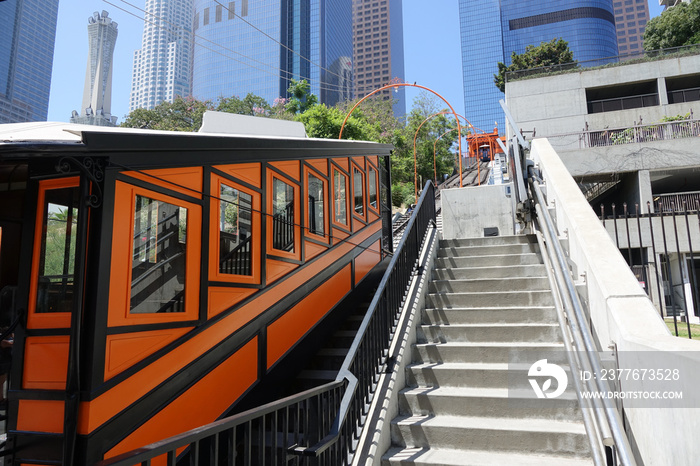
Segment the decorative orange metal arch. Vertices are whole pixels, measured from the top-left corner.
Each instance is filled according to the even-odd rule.
[[[345,124],[354,110],[365,100],[375,94],[384,90],[389,89],[398,90],[399,87],[413,87],[425,90],[431,92],[443,101],[450,109],[452,114],[458,115],[448,101],[438,93],[431,89],[421,85],[399,82],[394,82],[379,88],[371,92],[358,101],[348,113],[343,122],[339,134],[339,139],[342,139],[342,135]],[[418,198],[417,177],[417,158],[414,149],[414,187],[416,202]],[[459,152],[461,156],[461,126],[458,119],[456,118],[458,132],[459,134]],[[460,174],[462,170],[461,157],[459,162]]]
[[[453,114],[457,117],[461,118],[466,121],[470,128],[474,130],[478,130],[485,134],[485,131],[472,125],[468,119],[462,115],[453,112],[441,111],[428,116],[418,127],[414,136],[414,171],[417,171],[417,139],[418,133],[424,124],[433,117],[440,115]],[[463,187],[463,182],[461,174],[462,170],[461,136],[461,132],[460,130],[459,139],[459,168],[460,178],[459,176],[460,187]],[[480,165],[477,165],[479,184],[480,186]],[[435,150],[434,152],[434,172],[436,172]],[[458,118],[455,118],[459,129],[460,127]]]

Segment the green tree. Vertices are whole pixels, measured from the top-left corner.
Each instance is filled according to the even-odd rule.
[[[131,112],[121,124],[122,127],[159,130],[180,131],[197,131],[201,127],[204,111],[213,109],[213,104],[209,101],[202,102],[191,97],[183,98],[178,96],[172,103],[167,102],[163,102],[149,110],[145,109],[137,109]]]
[[[329,107],[324,104],[316,104],[302,113],[296,115],[295,120],[303,123],[309,137],[320,138],[337,139],[340,132],[340,129],[346,114],[337,107]],[[343,139],[366,140],[371,140],[376,131],[362,118],[353,114],[348,120],[343,131]]]
[[[700,44],[700,0],[691,0],[690,3],[681,3],[671,8],[664,10],[661,15],[651,19],[647,24],[643,37],[643,48],[648,51],[696,44]]]
[[[237,97],[220,98],[216,109],[217,111],[252,116],[267,116],[271,113],[271,108],[268,102],[263,98],[252,93],[248,93],[244,99],[241,99]]]
[[[318,103],[318,98],[310,92],[310,84],[305,80],[297,81],[291,78],[291,83],[288,89],[288,93],[290,96],[289,100],[286,105],[286,109],[293,114],[303,113],[308,109],[312,107]]]
[[[528,45],[523,54],[516,54],[514,51],[511,55],[511,65],[507,66],[502,62],[498,62],[498,73],[494,75],[494,82],[500,91],[505,93],[505,77],[507,72],[550,66],[560,64],[565,64],[574,63],[573,52],[570,50],[566,41],[561,39],[553,39],[548,42],[542,42],[539,46]]]

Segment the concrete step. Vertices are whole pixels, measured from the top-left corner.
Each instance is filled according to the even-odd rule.
[[[475,307],[444,309],[425,309],[422,315],[422,324],[465,324],[469,323],[480,324],[491,323],[495,324],[500,323],[546,323],[557,322],[556,313],[555,308],[543,306],[539,307],[531,307],[518,306],[514,307],[483,307],[479,308]]]
[[[590,459],[539,454],[540,453],[520,453],[473,450],[436,449],[420,448],[392,448],[382,457],[382,466],[589,466],[593,464]]]
[[[438,268],[433,271],[432,279],[437,280],[466,279],[503,278],[509,277],[513,278],[528,277],[542,277],[546,276],[546,271],[543,264],[535,264],[533,265],[518,265],[485,267],[457,268]]]
[[[426,308],[436,308],[443,309],[473,307],[499,307],[503,306],[507,307],[522,306],[552,306],[553,302],[552,293],[548,290],[520,291],[510,292],[506,291],[496,292],[476,292],[454,293],[429,293],[426,297],[425,304]]]
[[[538,243],[523,243],[521,244],[489,245],[468,246],[464,247],[451,246],[438,249],[438,257],[465,257],[480,256],[503,255],[535,253],[540,249]]]
[[[437,257],[435,260],[435,268],[462,268],[485,267],[520,265],[529,265],[542,264],[542,260],[539,254],[533,253],[527,253],[525,254],[499,254],[468,257]]]
[[[530,419],[547,419],[572,422],[580,421],[581,417],[575,392],[571,390],[562,394],[555,399],[538,399],[529,385],[518,389],[498,388],[418,387],[403,390],[399,395],[399,409],[401,414],[408,416],[421,415],[484,417]],[[523,379],[527,381],[527,373],[523,372]]]
[[[554,455],[568,457],[582,457],[589,454],[589,445],[583,424],[549,419],[528,419],[454,416],[409,416],[396,418],[392,423],[392,437],[395,446],[440,449],[474,449],[507,452],[519,452]]]
[[[488,246],[503,245],[522,244],[537,243],[536,235],[514,235],[512,236],[484,237],[461,239],[439,240],[439,248],[457,247]]]
[[[447,280],[433,279],[429,284],[428,292],[432,293],[448,293],[481,292],[516,291],[543,290],[549,289],[550,285],[548,278],[546,276],[521,278],[519,277],[511,278],[488,278],[466,279],[449,279]]]
[[[440,325],[423,325],[418,328],[417,335],[417,340],[422,343],[429,342],[536,342],[548,342],[552,343],[562,341],[559,324],[547,323],[524,324],[518,323],[509,323],[507,324],[462,324]]]
[[[510,388],[527,389],[527,393],[531,394],[532,387],[529,382],[529,374],[530,364],[525,363],[518,367],[514,364],[502,363],[457,362],[435,363],[429,362],[408,365],[406,369],[406,386],[414,388],[421,387],[467,389],[471,390],[478,389],[506,389]],[[571,376],[567,363],[561,362],[560,366],[566,370],[570,378]],[[574,384],[570,383],[568,389],[572,389]]]
[[[518,352],[527,351],[528,353],[539,352],[546,355],[553,351],[564,352],[564,343],[556,343],[498,342],[458,342],[456,343],[417,343],[412,348],[412,362],[418,363],[508,363],[511,351]]]

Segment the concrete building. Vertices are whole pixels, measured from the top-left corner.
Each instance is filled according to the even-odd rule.
[[[308,0],[292,2],[278,0],[217,2],[212,0],[195,0],[194,29],[198,38],[193,51],[192,94],[196,99],[215,100],[221,97],[237,96],[242,98],[250,92],[261,97],[271,103],[279,97],[286,97],[291,79],[304,79],[310,84],[311,92],[319,97],[320,102],[332,105],[347,96],[347,63],[352,55],[352,14],[350,2],[338,0]]]
[[[47,117],[57,20],[58,0],[6,0],[0,3],[0,123],[39,121],[45,121]]]
[[[497,101],[504,96],[494,85],[494,76],[498,71],[497,62],[503,62],[509,66],[512,53],[523,53],[527,45],[538,45],[542,42],[558,38],[566,40],[577,61],[597,60],[618,55],[612,0],[549,0],[538,2],[527,2],[511,0],[476,2],[460,0],[459,5],[465,108],[466,115],[475,126],[489,132],[496,122],[501,129],[504,124],[504,116]]]
[[[624,218],[606,222],[606,227],[651,297],[666,315],[677,314],[698,322],[700,313],[700,268],[696,266],[696,254],[700,249],[700,230],[689,225],[697,226],[700,201],[700,152],[696,149],[700,130],[700,53],[695,55],[658,57],[654,60],[590,70],[575,70],[569,73],[511,81],[506,84],[506,102],[520,129],[548,139],[596,211],[604,220],[624,217],[624,210],[636,217],[638,210],[642,219],[639,223]],[[690,210],[687,220],[684,206]]]
[[[151,109],[163,101],[172,102],[176,96],[188,96],[192,93],[190,81],[193,37],[192,33],[193,11],[193,0],[145,0],[145,16],[142,40],[142,48],[134,52],[131,92],[129,106],[129,111],[139,108]]]
[[[402,6],[400,0],[353,0],[353,58],[355,82],[354,91],[357,98],[361,97],[389,83],[396,78],[404,82],[403,33]],[[396,94],[389,90],[381,92],[385,99],[394,98],[396,102],[394,112],[397,117],[406,114],[405,89],[401,87]]]
[[[642,51],[643,36],[646,25],[649,20],[649,13],[648,0],[615,0],[613,4],[614,10],[619,54],[632,54]]]
[[[81,113],[74,111],[70,123],[89,124],[103,126],[116,126],[117,117],[111,115],[112,67],[114,49],[118,33],[118,24],[108,17],[108,12],[102,10],[102,13],[96,12],[88,19],[88,28],[89,48]]]

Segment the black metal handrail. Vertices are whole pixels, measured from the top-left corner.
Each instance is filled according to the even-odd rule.
[[[401,312],[410,282],[417,267],[421,248],[429,225],[435,218],[434,188],[430,180],[426,185],[369,307],[335,381],[301,393],[221,420],[98,463],[97,466],[124,466],[139,463],[148,465],[153,458],[165,455],[169,464],[175,464],[178,450],[187,449],[185,453],[193,464],[286,464],[293,458],[296,464],[335,465],[349,464],[354,442],[360,435],[359,429],[379,376],[385,367],[392,334]]]

